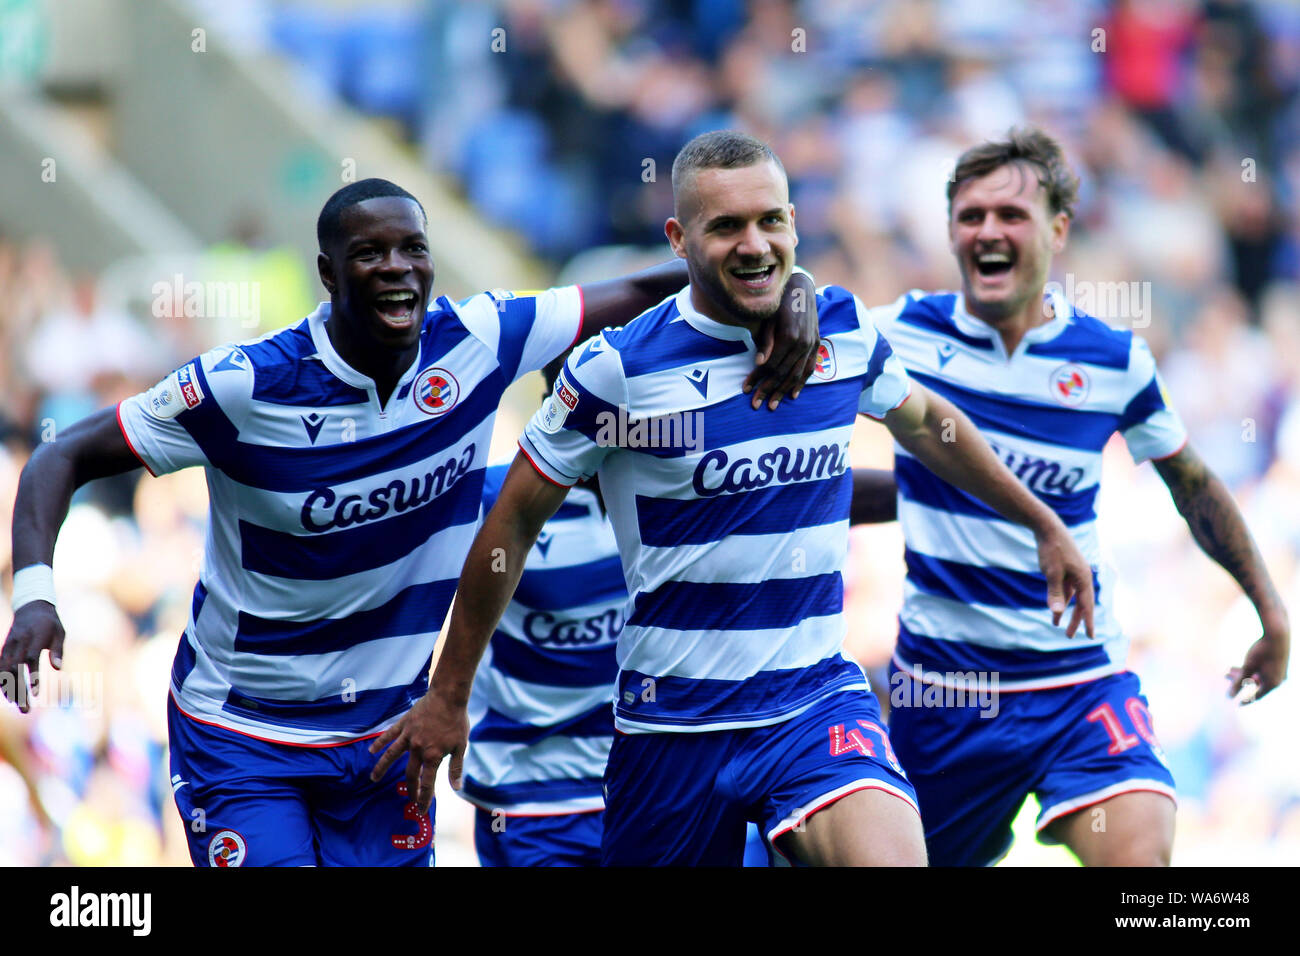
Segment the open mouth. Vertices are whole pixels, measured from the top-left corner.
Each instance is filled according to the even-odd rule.
[[[416,307],[418,298],[415,292],[407,290],[381,292],[375,299],[376,308],[391,324],[399,325],[408,324]]]
[[[986,278],[997,278],[1010,273],[1015,263],[1014,257],[1006,252],[979,253],[975,257],[975,267],[980,276]]]
[[[763,289],[770,285],[776,270],[775,263],[764,266],[756,267],[741,267],[730,270],[731,274],[745,287],[757,290]]]

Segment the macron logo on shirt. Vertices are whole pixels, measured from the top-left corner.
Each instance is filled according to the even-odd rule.
[[[323,426],[325,421],[324,416],[317,412],[312,412],[311,414],[300,416],[309,439],[310,443],[314,445]]]
[[[598,336],[592,339],[578,359],[574,368],[580,367],[588,361],[604,351],[601,340]]]
[[[709,371],[700,369],[694,369],[689,373],[683,375],[696,389],[700,393],[701,397],[707,398],[708,379]]]

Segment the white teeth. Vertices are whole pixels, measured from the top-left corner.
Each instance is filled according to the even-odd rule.
[[[1010,256],[1004,253],[989,253],[978,256],[978,261],[982,263],[1010,263]]]
[[[413,301],[416,297],[414,293],[407,291],[399,292],[385,292],[378,295],[377,299],[381,301]]]

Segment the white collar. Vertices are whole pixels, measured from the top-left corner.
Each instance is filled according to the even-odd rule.
[[[325,327],[326,322],[330,316],[332,307],[330,302],[321,302],[316,309],[307,318],[309,332],[316,347],[316,355],[330,372],[347,384],[364,390],[376,388],[372,378],[352,368],[337,352]],[[420,350],[417,345],[416,355],[410,366],[399,379],[394,389],[395,393],[414,375],[418,368],[420,359]]]
[[[705,334],[718,339],[747,342],[750,347],[754,347],[753,337],[749,329],[743,326],[719,322],[702,314],[694,307],[691,297],[692,286],[688,284],[676,295],[675,299],[679,314],[692,327]]]
[[[1052,305],[1053,319],[1027,330],[1021,340],[1022,345],[1034,344],[1049,341],[1064,332],[1073,322],[1072,310],[1062,294],[1056,288],[1048,288],[1045,292],[1045,297]],[[971,314],[966,307],[963,293],[957,292],[953,315],[953,321],[962,333],[973,337],[993,339],[1000,347],[1001,337],[994,327]]]

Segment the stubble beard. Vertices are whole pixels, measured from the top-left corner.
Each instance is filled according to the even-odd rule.
[[[780,307],[780,296],[771,306],[761,310],[747,309],[735,298],[718,273],[702,266],[692,258],[690,262],[693,281],[698,281],[708,298],[723,310],[737,324],[752,328],[762,324],[776,314]],[[784,296],[784,287],[780,292]],[[776,268],[780,268],[779,261]]]

